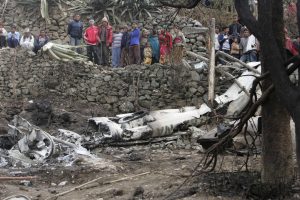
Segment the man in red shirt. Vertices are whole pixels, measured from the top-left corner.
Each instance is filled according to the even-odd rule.
[[[86,29],[85,33],[84,34],[84,39],[87,45],[87,54],[90,60],[91,61],[99,65],[100,65],[100,61],[99,54],[98,45],[100,40],[99,35],[99,28],[93,24],[96,22],[92,19],[90,19],[89,22],[90,27]]]

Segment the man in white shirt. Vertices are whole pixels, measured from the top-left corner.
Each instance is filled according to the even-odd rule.
[[[249,62],[256,62],[257,60],[257,54],[258,42],[254,35],[251,34],[248,29],[245,29],[243,35],[245,37],[241,38],[240,44],[240,48],[242,52],[242,55],[240,59],[241,61],[246,63]]]
[[[29,50],[33,50],[34,46],[34,41],[35,41],[33,36],[31,34],[29,28],[26,28],[24,32],[24,36],[21,37],[20,43],[21,47]]]

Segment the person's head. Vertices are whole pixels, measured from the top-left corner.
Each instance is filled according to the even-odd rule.
[[[12,33],[16,32],[16,26],[14,25],[11,26],[11,31]]]
[[[108,26],[108,18],[106,17],[104,17],[101,21],[102,26],[106,26],[104,27]]]
[[[30,30],[31,29],[27,28],[24,30],[24,35],[25,37],[29,37],[30,35]]]
[[[239,23],[239,17],[237,15],[233,17],[233,23]]]
[[[133,21],[132,24],[132,29],[134,29],[138,27],[138,22],[137,21]]]
[[[147,47],[151,47],[149,42],[147,42],[145,46]]]
[[[0,28],[3,28],[4,26],[2,22],[0,24]]]
[[[238,43],[238,39],[239,38],[235,37],[233,38],[233,42]]]
[[[228,34],[229,32],[229,27],[225,26],[227,27],[223,27],[223,30],[224,34]]]
[[[46,36],[46,32],[43,30],[40,31],[40,36],[43,37],[45,37]]]
[[[79,14],[75,14],[73,17],[75,21],[80,21],[81,17]]]
[[[215,33],[218,34],[220,33],[220,30],[217,26],[215,29]]]
[[[126,33],[127,31],[128,33],[128,26],[126,25],[124,25],[122,29],[124,30],[122,31]]]
[[[243,36],[247,38],[248,37],[250,36],[250,33],[248,29],[245,29],[243,33]]]
[[[180,31],[180,27],[178,25],[174,25],[173,28],[174,32],[177,33]]]
[[[115,33],[119,33],[120,31],[120,27],[119,26],[115,26],[114,31]]]
[[[95,22],[94,19],[89,19],[89,24],[90,26],[94,26]]]

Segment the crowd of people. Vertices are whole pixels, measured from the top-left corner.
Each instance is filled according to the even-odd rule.
[[[76,47],[76,51],[81,54],[82,52],[82,46],[86,46],[87,54],[90,61],[99,65],[116,67],[124,67],[131,64],[152,64],[156,63],[167,64],[180,64],[183,57],[183,53],[186,40],[183,33],[180,30],[175,24],[171,31],[168,31],[167,26],[165,26],[159,31],[156,26],[151,30],[147,30],[144,28],[138,27],[138,22],[135,21],[129,25],[119,25],[112,27],[109,23],[108,19],[105,16],[97,26],[92,18],[88,18],[88,26],[84,31],[84,24],[81,20],[81,16],[77,14],[73,16],[73,20],[68,25],[67,33],[70,39],[69,44]],[[12,26],[9,33],[6,31],[2,23],[0,23],[0,48],[6,47],[15,48],[19,46],[26,49],[31,50],[36,53],[49,41],[49,37],[46,35],[45,31],[41,31],[37,37],[33,36],[27,27],[22,35],[17,30],[16,26]]]
[[[82,33],[82,22],[80,22],[80,17],[78,14],[69,25],[68,33],[71,37],[71,41],[75,41],[80,40],[82,35],[83,35],[84,40],[87,46],[87,54],[90,60],[91,61],[97,64],[107,66],[109,65],[110,49],[111,47],[111,63],[113,68],[124,67],[131,64],[152,64],[156,63],[167,64],[180,64],[183,57],[183,53],[186,40],[183,33],[180,30],[178,26],[174,25],[173,29],[169,32],[165,25],[160,31],[155,26],[151,31],[144,28],[138,27],[138,22],[136,21],[129,25],[119,25],[112,27],[106,17],[102,18],[100,26],[95,25],[95,21],[93,19],[89,19],[89,27]]]
[[[234,57],[246,63],[249,62],[255,62],[259,60],[259,43],[257,39],[255,37],[247,28],[242,26],[239,22],[237,18],[230,26],[223,27],[221,33],[219,28],[216,28],[215,49],[218,51],[222,51],[233,56]]]
[[[84,24],[81,20],[81,16],[77,14],[69,24],[67,32],[70,39],[69,44],[76,47],[76,51],[81,54],[82,52],[82,45],[86,46],[87,54],[89,60],[96,64],[106,66],[112,66],[113,68],[124,67],[131,64],[152,64],[156,63],[178,65],[182,64],[186,40],[184,34],[176,24],[170,30],[168,26],[164,26],[159,30],[154,26],[152,30],[147,30],[138,26],[138,22],[135,21],[129,25],[119,25],[112,27],[105,16],[102,20],[98,26],[92,18],[88,18],[88,28],[84,29]],[[240,24],[237,17],[230,26],[222,28],[222,32],[217,26],[216,30],[215,47],[216,51],[222,51],[244,62],[254,62],[259,60],[259,42],[251,32],[245,27]],[[29,28],[25,28],[23,36],[18,32],[16,26],[12,26],[10,32],[6,31],[2,23],[0,23],[0,48],[6,47],[15,48],[19,46],[23,48],[31,50],[36,53],[50,40],[43,29],[37,37],[31,34]],[[292,41],[287,35],[287,30],[285,30],[286,36],[286,48],[294,55],[298,54],[300,47],[300,36],[296,41]],[[82,39],[86,43],[82,44]]]
[[[230,26],[226,26],[222,28],[221,32],[219,28],[216,28],[215,41],[215,47],[216,51],[222,51],[246,63],[249,62],[254,62],[259,61],[260,46],[259,42],[251,32],[244,26],[240,24],[237,17]],[[293,40],[288,35],[288,31],[285,27],[284,31],[285,35],[285,47],[288,57],[294,56],[299,54],[300,50],[300,36]]]
[[[17,27],[15,25],[11,26],[11,31],[9,32],[8,33],[4,27],[3,23],[0,23],[0,49],[6,47],[15,48],[19,46],[23,48],[31,50],[36,53],[49,41],[49,39],[44,30],[40,31],[40,34],[36,37],[33,36],[30,31],[28,27],[24,30],[24,34],[22,35],[17,31]]]

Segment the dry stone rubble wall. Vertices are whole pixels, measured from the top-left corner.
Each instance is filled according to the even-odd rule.
[[[133,65],[118,69],[103,69],[99,66],[84,63],[76,62],[67,63],[50,59],[47,54],[41,55],[32,55],[26,51],[18,48],[16,54],[13,49],[2,49],[0,52],[0,95],[1,99],[7,99],[15,97],[30,99],[37,97],[42,94],[49,96],[56,96],[73,100],[78,100],[97,103],[105,109],[115,112],[131,112],[143,108],[147,109],[176,108],[184,106],[200,105],[207,91],[207,78],[205,74],[192,69],[187,70],[180,67],[180,70],[175,70],[171,67],[158,64],[152,65]]]

